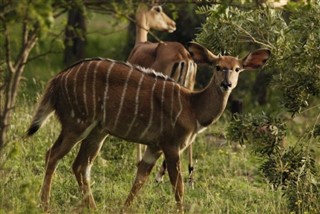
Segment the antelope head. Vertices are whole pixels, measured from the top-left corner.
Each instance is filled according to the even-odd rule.
[[[231,92],[237,85],[239,74],[244,70],[250,70],[259,68],[263,66],[269,57],[271,52],[267,49],[259,49],[255,51],[250,53],[244,57],[240,59],[236,57],[230,56],[226,56],[216,55],[201,45],[194,42],[190,42],[189,46],[189,50],[195,62],[200,63],[205,63],[213,66],[213,72],[214,80],[216,85],[220,86],[221,91],[225,93]]]
[[[163,11],[162,7],[158,5],[156,6],[148,6],[145,4],[140,4],[137,10],[136,15],[136,24],[141,28],[148,31],[148,30],[152,29],[160,31],[167,31],[171,33],[175,31],[176,29],[176,23],[166,15]]]

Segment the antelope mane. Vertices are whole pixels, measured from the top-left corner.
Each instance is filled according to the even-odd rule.
[[[158,72],[151,68],[147,68],[137,65],[133,65],[137,70],[142,72],[148,75],[152,76],[166,80],[173,81],[174,83],[174,80],[170,77],[160,72]],[[128,62],[129,66],[133,66],[129,63]]]

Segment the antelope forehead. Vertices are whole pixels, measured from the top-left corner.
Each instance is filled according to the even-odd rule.
[[[223,56],[218,60],[217,65],[220,66],[222,68],[234,69],[235,68],[240,67],[241,64],[238,58],[230,56]]]

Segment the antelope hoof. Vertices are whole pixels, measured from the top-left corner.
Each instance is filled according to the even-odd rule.
[[[121,209],[120,212],[120,214],[127,214],[128,213],[126,209]]]
[[[46,213],[50,213],[49,206],[48,202],[43,202],[40,204],[40,208],[41,206],[45,214]]]
[[[194,189],[194,181],[192,177],[189,177],[188,180],[188,186],[192,189]]]
[[[182,203],[177,203],[177,208],[176,213],[180,214],[184,214],[184,207]]]
[[[194,184],[193,175],[194,167],[189,164],[188,169],[189,171],[188,184],[191,188],[192,189],[194,189]]]

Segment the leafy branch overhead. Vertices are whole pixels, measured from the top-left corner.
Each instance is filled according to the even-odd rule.
[[[279,89],[282,93],[282,103],[288,111],[294,114],[299,112],[308,106],[312,97],[320,97],[320,59],[319,55],[320,45],[320,9],[319,5],[310,5],[297,7],[294,11],[286,11],[267,8],[244,10],[234,7],[225,7],[220,5],[216,5],[211,7],[201,7],[198,12],[202,13],[206,12],[209,16],[202,28],[202,30],[197,36],[197,41],[203,44],[207,44],[215,53],[226,53],[232,55],[247,51],[256,47],[263,47],[272,50],[273,57],[264,71],[273,75],[273,85]]]

